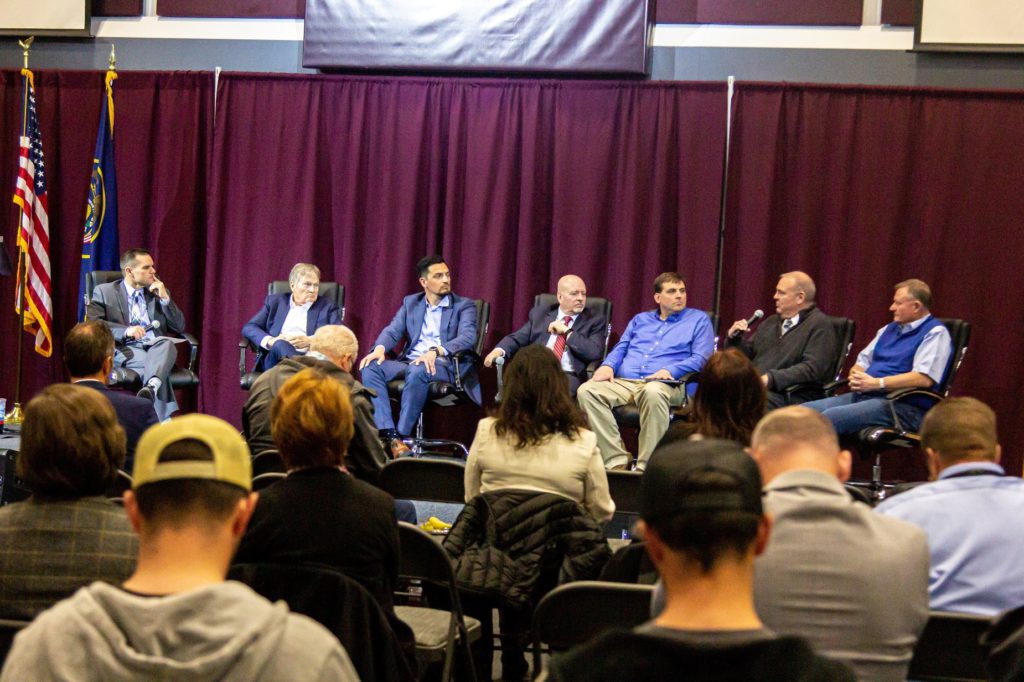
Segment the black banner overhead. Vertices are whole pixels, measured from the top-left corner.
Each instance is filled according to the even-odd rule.
[[[654,22],[653,7],[649,0],[450,0],[446,2],[425,2],[421,0],[390,0],[386,2],[367,2],[363,0],[307,0],[304,35],[303,64],[305,68],[434,71],[516,71],[536,73],[578,73],[589,75],[645,76],[650,65],[650,37]]]

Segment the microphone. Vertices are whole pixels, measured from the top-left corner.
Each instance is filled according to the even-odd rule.
[[[757,309],[750,317],[746,319],[746,323],[748,326],[748,331],[751,324],[752,325],[759,320],[764,317],[764,313],[762,309]],[[739,336],[744,332],[738,330],[731,334],[729,338],[734,338]]]
[[[158,330],[162,324],[157,320],[153,320],[148,324],[142,327],[144,332],[148,332],[154,330]]]

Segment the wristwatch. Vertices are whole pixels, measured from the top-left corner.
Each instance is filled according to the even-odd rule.
[[[881,390],[885,390],[885,379],[884,377],[879,379],[879,387]]]
[[[428,352],[431,351],[435,352],[435,353],[439,358],[441,355],[439,348],[439,347],[435,346],[428,348]]]

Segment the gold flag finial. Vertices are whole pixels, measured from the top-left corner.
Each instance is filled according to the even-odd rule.
[[[112,71],[116,71],[116,60],[115,45],[111,44],[110,56],[108,62],[108,68]]]
[[[30,36],[23,41],[18,41],[23,50],[24,69],[28,69],[29,65],[29,54],[32,44],[34,40],[34,36]]]

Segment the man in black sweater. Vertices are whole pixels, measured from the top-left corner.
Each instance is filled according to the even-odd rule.
[[[812,279],[804,272],[792,271],[781,275],[774,294],[777,314],[767,317],[748,341],[742,335],[750,328],[746,320],[738,320],[729,329],[726,342],[729,347],[737,347],[750,357],[761,375],[768,392],[768,408],[773,409],[790,404],[797,404],[822,397],[821,390],[814,386],[798,389],[788,397],[785,392],[786,388],[799,383],[824,384],[835,379],[831,374],[840,342],[828,317],[815,306],[816,287]]]
[[[842,664],[819,657],[802,638],[778,636],[763,626],[753,606],[754,558],[766,548],[772,524],[762,507],[761,477],[755,462],[737,443],[710,439],[699,441],[677,441],[654,451],[641,483],[640,508],[647,551],[660,572],[666,592],[666,607],[656,619],[629,632],[606,633],[582,647],[551,659],[546,680],[581,682],[672,679],[706,681],[742,680],[824,682],[855,680],[852,672]]]

